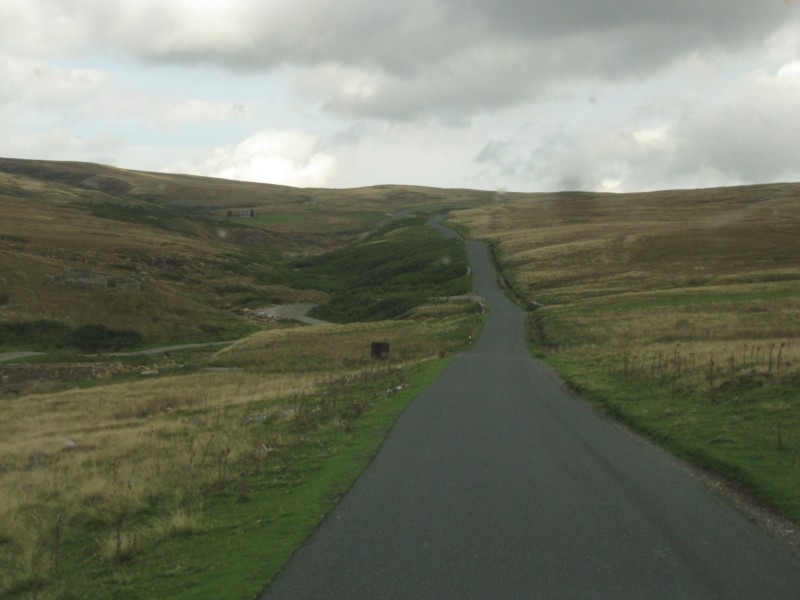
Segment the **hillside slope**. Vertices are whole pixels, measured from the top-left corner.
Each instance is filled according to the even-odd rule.
[[[252,329],[255,325],[235,314],[240,308],[296,302],[320,302],[327,294],[309,289],[295,289],[285,276],[275,277],[275,270],[290,260],[339,248],[360,238],[394,215],[476,205],[489,197],[483,192],[391,186],[346,190],[311,190],[190,176],[139,172],[86,163],[0,159],[0,203],[4,215],[0,225],[0,323],[30,323],[44,318],[69,328],[98,323],[113,329],[138,331],[146,343],[226,339]]]
[[[537,343],[537,351],[586,396],[601,401],[606,408],[679,453],[738,480],[794,518],[800,520],[800,469],[796,468],[800,446],[800,252],[800,183],[617,195],[568,193],[531,196],[524,200],[459,212],[455,219],[473,235],[491,240],[506,277],[521,297],[540,306],[530,318],[530,333]]]

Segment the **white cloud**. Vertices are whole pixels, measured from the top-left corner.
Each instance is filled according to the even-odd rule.
[[[95,160],[99,156],[138,157],[132,168],[186,170],[205,174],[299,185],[359,185],[386,182],[530,190],[567,188],[625,190],[800,178],[794,159],[800,149],[793,135],[800,77],[800,5],[748,0],[675,0],[653,4],[634,0],[509,0],[502,2],[450,0],[292,0],[0,0],[0,154]],[[189,148],[201,156],[183,162]],[[245,140],[224,148],[225,140]]]
[[[676,125],[677,146],[670,175],[675,176],[692,168],[713,170],[729,180],[750,181],[766,181],[785,178],[800,178],[800,166],[796,159],[800,152],[800,138],[796,135],[797,112],[800,101],[800,77],[794,75],[797,63],[791,63],[777,70],[775,74],[760,72],[752,73],[730,88],[718,102],[697,106]]]
[[[302,187],[323,187],[329,184],[335,173],[337,162],[333,156],[323,150],[318,139],[311,135],[297,131],[266,130],[254,134],[235,146],[221,147],[192,162],[176,163],[165,170],[208,176]]]
[[[371,0],[296,0],[289,2],[250,0],[123,0],[100,2],[93,0],[9,0],[0,6],[0,37],[7,48],[35,53],[117,52],[156,63],[214,65],[234,70],[270,71],[287,64],[300,73],[320,74],[322,89],[330,66],[346,74],[343,80],[321,92],[321,104],[337,114],[403,120],[434,115],[440,118],[460,114],[468,117],[489,109],[515,105],[544,95],[561,82],[584,80],[619,81],[648,76],[690,56],[740,53],[758,46],[770,35],[798,21],[798,11],[779,3],[761,3],[750,0],[678,0],[648,4],[637,0],[573,0],[567,4],[550,0],[508,0],[502,3],[453,0],[408,0],[402,3]]]
[[[124,146],[123,140],[118,137],[109,135],[77,136],[66,127],[56,126],[40,132],[26,132],[0,127],[0,156],[35,159],[79,160],[109,164],[116,164],[115,158]]]
[[[78,105],[95,95],[107,82],[107,78],[101,71],[90,69],[66,69],[55,66],[45,61],[5,56],[0,55],[0,78],[3,82],[0,92],[0,102],[16,102],[29,107],[53,107]]]
[[[21,55],[43,59],[75,52],[96,41],[98,33],[91,19],[92,8],[87,6],[88,12],[77,7],[61,5],[55,0],[6,0],[0,4],[0,40],[5,51],[15,55]]]
[[[633,131],[632,134],[634,141],[641,146],[647,148],[661,148],[668,144],[670,139],[670,125],[663,124],[658,126],[641,128]]]
[[[800,79],[800,61],[794,61],[784,65],[778,70],[777,74],[777,78],[782,79],[791,79],[793,80]]]
[[[243,105],[229,102],[212,102],[196,99],[187,99],[173,102],[162,101],[157,109],[160,114],[158,119],[162,126],[169,128],[179,127],[192,122],[204,123],[225,122],[247,118],[249,114],[249,108]]]

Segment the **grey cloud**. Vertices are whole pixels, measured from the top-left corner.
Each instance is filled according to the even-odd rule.
[[[573,69],[587,62],[595,65],[622,60],[627,64],[659,62],[706,47],[737,48],[762,39],[796,14],[780,2],[760,3],[749,0],[674,0],[656,3],[633,0],[507,0],[503,2],[456,0],[410,0],[404,3],[369,0],[343,0],[334,4],[325,0],[296,0],[281,7],[272,3],[248,2],[232,3],[239,9],[229,12],[227,25],[234,34],[218,45],[206,30],[202,36],[174,37],[174,31],[189,30],[184,24],[196,17],[173,9],[168,1],[154,5],[155,11],[138,12],[138,24],[150,26],[151,36],[144,36],[134,20],[135,39],[125,33],[125,24],[117,22],[118,28],[134,53],[139,49],[155,60],[207,60],[246,68],[271,67],[278,64],[315,64],[331,62],[360,66],[370,65],[389,72],[412,74],[425,65],[443,62],[485,45],[516,44],[518,51],[533,51],[528,57],[562,66],[574,62]],[[107,15],[114,21],[113,8]]]
[[[692,0],[664,3],[579,1],[521,0],[500,3],[444,0],[404,3],[401,11],[396,4],[352,3],[340,10],[314,6],[307,11],[318,16],[309,19],[297,11],[299,28],[278,44],[263,40],[249,56],[230,55],[222,58],[258,67],[275,60],[307,65],[334,63],[366,69],[383,79],[373,96],[361,98],[346,97],[337,89],[327,89],[324,106],[337,114],[407,121],[420,116],[449,116],[468,115],[542,97],[552,91],[553,85],[581,78],[604,80],[647,76],[681,58],[706,51],[719,52],[741,50],[764,39],[795,13],[789,13],[781,3],[769,7],[746,0],[699,2]]]
[[[113,3],[67,0],[60,3],[44,3],[48,19],[62,23],[66,15],[97,44],[122,49],[144,60],[173,63],[213,63],[230,69],[265,70],[288,66],[312,75],[321,67],[333,65],[368,72],[378,80],[374,93],[353,98],[336,86],[318,90],[322,106],[338,114],[399,121],[431,116],[458,121],[484,110],[510,106],[548,94],[554,86],[579,79],[610,80],[647,76],[685,56],[706,52],[740,51],[762,42],[782,25],[798,17],[798,11],[780,1],[724,0],[649,2],[630,0],[504,0],[409,0],[405,2],[368,0],[298,0],[280,3],[245,0],[226,2],[224,12],[205,14],[200,5],[168,0],[123,0]]]
[[[478,154],[475,159],[479,163],[500,163],[508,156],[510,144],[507,142],[500,142],[492,140],[485,144]]]
[[[712,170],[727,180],[746,182],[797,179],[800,175],[800,170],[796,158],[800,152],[800,141],[795,133],[796,109],[800,102],[800,81],[793,93],[775,97],[765,94],[755,103],[739,97],[741,105],[725,104],[699,110],[687,116],[677,127],[676,136],[677,140],[676,151],[670,155],[668,176],[677,178],[688,173]]]
[[[345,116],[379,118],[402,121],[423,117],[437,117],[439,121],[454,124],[466,124],[470,116],[483,111],[510,106],[525,99],[543,95],[547,91],[540,87],[537,79],[526,79],[521,65],[514,68],[508,65],[498,65],[494,71],[488,71],[488,66],[480,69],[471,69],[459,65],[448,68],[428,68],[411,78],[395,76],[383,76],[378,79],[371,93],[361,95],[348,93],[346,82],[338,88],[326,90],[329,95],[323,105],[328,111]]]
[[[626,119],[600,125],[595,129],[542,131],[527,151],[521,141],[485,147],[484,157],[493,158],[496,172],[501,173],[505,165],[522,162],[528,167],[523,175],[539,189],[548,190],[573,189],[598,190],[609,184],[618,184],[621,191],[679,187],[702,187],[760,182],[798,180],[800,173],[796,158],[800,153],[800,140],[795,133],[796,108],[800,103],[800,63],[796,63],[798,73],[769,76],[765,74],[753,75],[727,90],[723,96],[708,102],[688,97],[677,103],[674,98],[663,98],[664,105],[655,104],[635,109]]]
[[[480,166],[482,173],[495,179],[506,180],[510,179],[519,180],[528,179],[536,170],[539,159],[531,152],[527,144],[516,141],[501,141],[491,140],[484,145],[474,159],[475,163]]]

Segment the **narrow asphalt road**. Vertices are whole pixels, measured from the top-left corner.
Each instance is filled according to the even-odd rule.
[[[260,597],[268,600],[507,599],[781,599],[800,598],[800,563],[787,550],[693,480],[673,460],[595,414],[582,401],[568,394],[542,364],[530,358],[524,341],[524,314],[498,290],[485,247],[477,242],[467,242],[477,289],[491,308],[491,315],[475,348],[457,357],[440,377],[412,403],[398,421],[372,464]]]

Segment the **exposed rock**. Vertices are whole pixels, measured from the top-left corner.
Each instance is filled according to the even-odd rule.
[[[246,307],[237,311],[237,315],[238,314],[246,318],[258,321],[265,322],[275,323],[280,320],[276,317],[271,315],[265,314],[260,310],[254,310]]]
[[[123,179],[107,176],[93,176],[86,179],[82,183],[83,187],[94,189],[111,194],[125,194],[133,189],[133,185]]]
[[[249,415],[242,418],[242,423],[245,424],[262,423],[268,420],[269,416],[267,413],[259,413],[261,414]]]
[[[260,460],[264,460],[268,457],[270,453],[274,451],[274,448],[270,447],[265,444],[262,444],[254,450],[253,455],[256,459]]]

